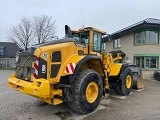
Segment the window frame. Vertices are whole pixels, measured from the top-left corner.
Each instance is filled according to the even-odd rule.
[[[10,67],[11,58],[10,60],[10,58],[4,58],[5,67]]]
[[[95,31],[93,33],[93,51],[96,52],[101,52],[102,50],[102,33]],[[97,39],[95,39],[95,35],[98,35],[99,36],[99,40]],[[98,48],[99,48],[99,49],[98,50]]]
[[[80,33],[82,32],[78,33],[74,33],[72,34],[74,39],[79,42],[84,44],[88,44],[89,42],[89,31],[83,31],[85,32]],[[87,37],[88,35],[88,38],[83,37],[86,36]]]
[[[121,48],[121,38],[116,38],[118,39],[114,39],[113,42],[113,48],[117,49],[115,48]],[[120,45],[120,46],[119,47],[119,45]]]
[[[134,33],[134,45],[139,45],[152,44],[159,44],[159,34],[160,34],[159,30],[155,30],[145,29],[147,30],[142,30]],[[145,34],[144,38],[144,42],[142,43],[136,43],[136,34],[141,33],[144,32],[144,36]],[[153,41],[149,39],[147,40],[147,32],[149,32],[149,37],[148,38],[151,38],[151,32],[156,32],[157,34],[156,39],[157,37],[157,41],[155,42],[150,42]]]
[[[147,70],[155,70],[159,69],[159,55],[155,54],[142,54],[144,55],[140,54],[138,55],[134,55],[133,57],[134,61],[134,65],[135,63],[137,66],[136,59],[137,58],[139,57],[140,59],[140,67],[142,67],[142,69]],[[147,67],[147,58],[149,58],[149,63],[150,61],[151,59],[151,57],[155,57],[156,59],[156,68],[151,68],[150,65],[151,67],[151,63],[150,63],[149,64],[149,67]],[[142,63],[142,58],[144,58],[144,62],[143,60],[144,63]]]

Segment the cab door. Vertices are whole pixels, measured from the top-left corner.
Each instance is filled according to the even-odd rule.
[[[101,52],[102,46],[101,48],[102,44],[102,33],[92,30],[90,30],[90,41],[89,54],[94,54],[101,53]]]

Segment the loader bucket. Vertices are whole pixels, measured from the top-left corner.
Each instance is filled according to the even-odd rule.
[[[135,65],[129,65],[130,68],[132,72],[133,78],[133,89],[140,89],[144,88],[144,81],[143,83],[144,80],[143,79],[142,68],[139,67]]]
[[[133,84],[133,89],[143,89],[144,87],[144,81],[142,73],[138,78],[137,82],[134,86]]]

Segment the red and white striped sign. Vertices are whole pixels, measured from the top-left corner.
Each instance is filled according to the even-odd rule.
[[[68,63],[65,70],[65,73],[68,73],[73,74],[75,70],[76,64],[77,63]]]
[[[39,58],[36,58],[36,61],[34,63],[35,73],[33,75],[35,79],[38,79],[38,74],[39,62]]]

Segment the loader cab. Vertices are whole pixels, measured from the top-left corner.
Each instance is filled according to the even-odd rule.
[[[74,39],[78,41],[83,45],[84,45],[84,53],[87,54],[94,54],[101,53],[102,51],[102,36],[106,34],[106,32],[102,31],[92,27],[87,27],[83,29],[79,29],[78,31],[73,31],[72,29],[72,35]]]

